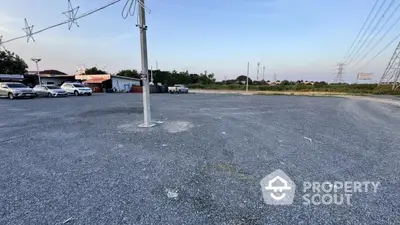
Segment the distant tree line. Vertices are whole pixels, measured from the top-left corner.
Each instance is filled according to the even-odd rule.
[[[391,94],[395,95],[400,94],[400,90],[392,90],[392,85],[364,84],[349,84],[343,83],[329,84],[324,81],[316,81],[298,80],[294,81],[286,80],[277,80],[272,82],[269,80],[254,81],[250,78],[248,78],[249,90],[256,91],[292,91],[315,92],[334,92],[360,94]],[[185,72],[153,70],[154,79],[154,83],[161,83],[166,85],[183,84],[187,85],[189,88],[198,89],[242,90],[246,89],[247,76],[243,75],[239,75],[236,79],[232,79],[216,82],[213,73],[209,74],[204,73],[196,74],[191,74],[186,71]],[[121,70],[115,75],[140,78],[140,74],[135,70]],[[91,68],[86,71],[86,74],[102,74],[107,72],[98,70],[97,68]],[[149,70],[149,74],[151,74],[151,70]]]
[[[392,90],[392,85],[364,84],[328,84],[325,82],[316,82],[299,80],[295,81],[286,80],[271,82],[268,80],[254,81],[248,77],[249,90],[270,91],[313,91],[336,92],[371,94],[400,94],[400,89]],[[149,74],[153,74],[153,79],[154,83],[160,83],[167,85],[184,84],[191,88],[210,89],[244,90],[246,87],[247,78],[245,75],[241,75],[234,79],[227,80],[216,82],[215,75],[207,72],[198,74],[194,73],[190,73],[187,71],[181,72],[175,71],[149,70]],[[9,51],[0,51],[0,74],[26,74],[28,67],[24,60],[14,53]],[[136,78],[140,78],[140,74],[134,69],[120,70],[116,75]],[[85,74],[108,74],[108,72],[97,68],[98,67],[94,67],[86,69]],[[44,70],[39,73],[60,74],[66,74],[56,70]]]
[[[153,71],[149,70],[148,72],[149,76],[153,75],[153,83],[161,83],[167,85],[183,84],[187,85],[192,84],[199,84],[206,85],[215,84],[216,81],[213,73],[208,74],[204,73],[196,74],[192,74],[187,71],[183,72],[179,72],[175,70],[171,71],[154,70]],[[136,78],[140,78],[140,75],[137,70],[131,69],[126,69],[118,72],[114,75]],[[100,70],[94,66],[93,68],[86,69],[85,74],[107,74],[107,72]]]

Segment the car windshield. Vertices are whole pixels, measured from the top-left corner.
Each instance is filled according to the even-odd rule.
[[[81,88],[79,87],[86,87],[84,85],[80,84],[75,84],[72,86],[77,87]]]
[[[55,86],[45,86],[49,89],[59,89],[59,87]]]
[[[26,88],[27,86],[23,84],[8,84],[6,85],[10,88]]]

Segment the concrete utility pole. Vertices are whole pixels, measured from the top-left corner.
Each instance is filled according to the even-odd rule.
[[[249,61],[247,67],[246,83],[246,93],[248,93],[248,85],[249,71]]]
[[[147,43],[147,38],[146,33],[147,29],[145,17],[145,0],[139,0],[138,9],[139,23],[137,26],[140,30],[141,57],[141,61],[142,67],[141,77],[143,85],[143,108],[144,120],[143,124],[138,125],[141,127],[151,127],[156,124],[152,123],[151,117],[150,98],[148,74],[148,66]]]
[[[260,80],[259,79],[259,70],[260,64],[258,61],[257,66],[257,74],[256,81]]]
[[[37,71],[38,81],[39,85],[41,85],[41,81],[39,68],[38,63],[39,62],[42,60],[38,58],[32,58],[31,60],[35,62],[36,63]]]
[[[156,61],[156,70],[158,70],[158,61]]]
[[[265,81],[265,66],[263,66],[263,81]]]

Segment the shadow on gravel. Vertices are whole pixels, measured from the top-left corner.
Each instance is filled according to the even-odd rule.
[[[143,107],[115,107],[113,108],[105,108],[93,110],[89,110],[84,112],[77,115],[79,117],[89,117],[104,116],[114,114],[138,114],[143,112]]]

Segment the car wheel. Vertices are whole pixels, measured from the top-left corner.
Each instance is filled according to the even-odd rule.
[[[48,93],[48,97],[50,98],[53,97],[51,93]]]
[[[89,93],[86,95],[90,96],[93,94]]]
[[[15,98],[13,94],[14,93],[9,93],[8,96],[8,98],[12,100],[13,99]]]
[[[79,92],[78,91],[74,91],[74,95],[77,96],[79,96]]]

